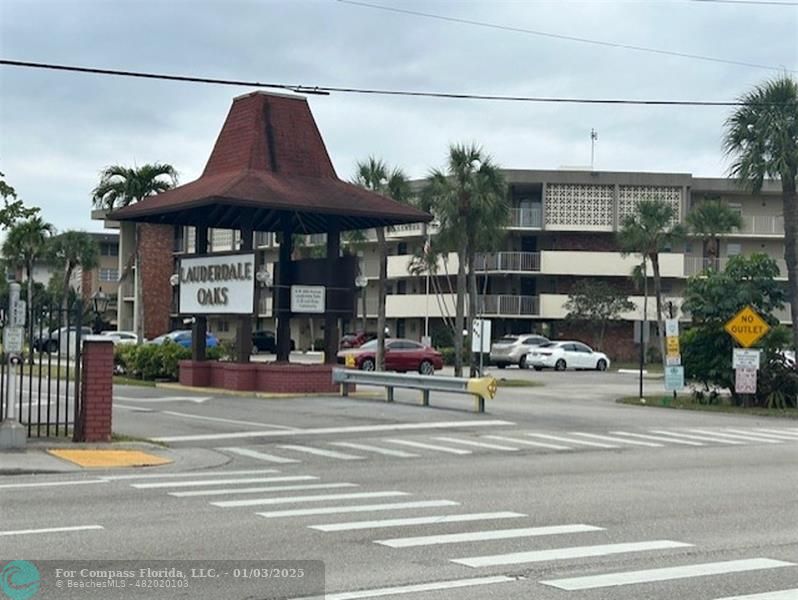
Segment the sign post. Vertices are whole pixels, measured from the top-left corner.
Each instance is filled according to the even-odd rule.
[[[9,297],[9,322],[4,332],[4,346],[3,351],[8,361],[6,388],[6,403],[4,419],[0,425],[0,449],[19,449],[25,446],[27,438],[27,431],[17,420],[15,403],[17,379],[16,375],[17,367],[21,362],[21,354],[23,347],[23,330],[25,323],[26,308],[25,303],[20,301],[20,283],[11,282]]]
[[[733,367],[735,371],[735,393],[740,394],[755,394],[757,387],[757,372],[760,366],[760,351],[747,349],[768,333],[771,328],[751,306],[746,306],[741,310],[724,325],[724,329],[731,335],[733,339],[745,349],[733,348]]]

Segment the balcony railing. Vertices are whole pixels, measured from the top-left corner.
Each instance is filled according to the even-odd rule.
[[[537,206],[526,208],[512,208],[510,212],[510,228],[533,229],[542,229],[542,207]]]
[[[510,316],[534,316],[540,314],[540,306],[539,297],[535,296],[505,295],[487,295],[480,297],[480,301],[478,307],[483,315]]]
[[[741,234],[766,235],[778,235],[780,236],[784,234],[784,221],[783,216],[763,215],[742,215],[742,228],[737,232]]]
[[[684,271],[685,276],[693,276],[710,270],[719,271],[724,270],[728,263],[729,257],[717,258],[706,258],[690,256],[685,256]],[[775,259],[779,270],[779,278],[787,278],[786,260],[780,259]]]
[[[484,272],[539,272],[541,267],[540,252],[499,252],[497,253],[477,255],[475,258],[475,267],[477,271]]]

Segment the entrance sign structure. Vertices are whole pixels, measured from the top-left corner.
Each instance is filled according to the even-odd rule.
[[[324,326],[325,363],[335,363],[339,334],[338,319],[354,311],[354,274],[351,260],[340,256],[340,233],[344,231],[432,221],[430,214],[338,179],[305,97],[257,92],[235,98],[202,175],[196,180],[115,211],[107,217],[112,220],[195,227],[197,258],[208,254],[208,230],[214,228],[240,231],[241,253],[254,253],[254,232],[276,232],[279,237],[279,256],[272,290],[277,321],[277,365],[248,365],[254,310],[239,313],[237,344],[238,364],[216,365],[238,375],[223,378],[226,386],[241,389],[264,389],[268,368],[287,380],[302,382],[309,371],[287,373],[286,368],[307,369],[306,365],[288,365],[290,350],[291,287],[297,285],[325,285]],[[193,315],[192,361],[181,365],[181,382],[198,386],[208,380],[211,367],[204,358],[208,314],[225,314],[222,291],[210,293],[215,307],[181,305],[181,312]],[[292,236],[296,234],[327,234],[322,283],[318,281],[318,269],[306,269],[302,261],[292,261]],[[331,366],[327,366],[325,389],[296,391],[331,391]],[[228,307],[241,301],[228,285]],[[257,306],[257,296],[268,289],[254,285],[253,306]],[[256,259],[252,271],[256,281],[261,266]],[[317,274],[307,279],[301,277],[310,270]],[[281,385],[279,391],[293,391]]]

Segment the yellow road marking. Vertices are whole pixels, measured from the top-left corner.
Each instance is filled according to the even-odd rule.
[[[57,457],[67,460],[85,468],[139,467],[161,465],[171,463],[169,459],[137,450],[77,449],[49,449],[48,453]]]

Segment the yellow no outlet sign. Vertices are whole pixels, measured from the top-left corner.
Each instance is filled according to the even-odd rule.
[[[742,346],[747,348],[751,346],[761,339],[771,328],[751,306],[746,306],[741,310],[725,324],[724,329]]]

